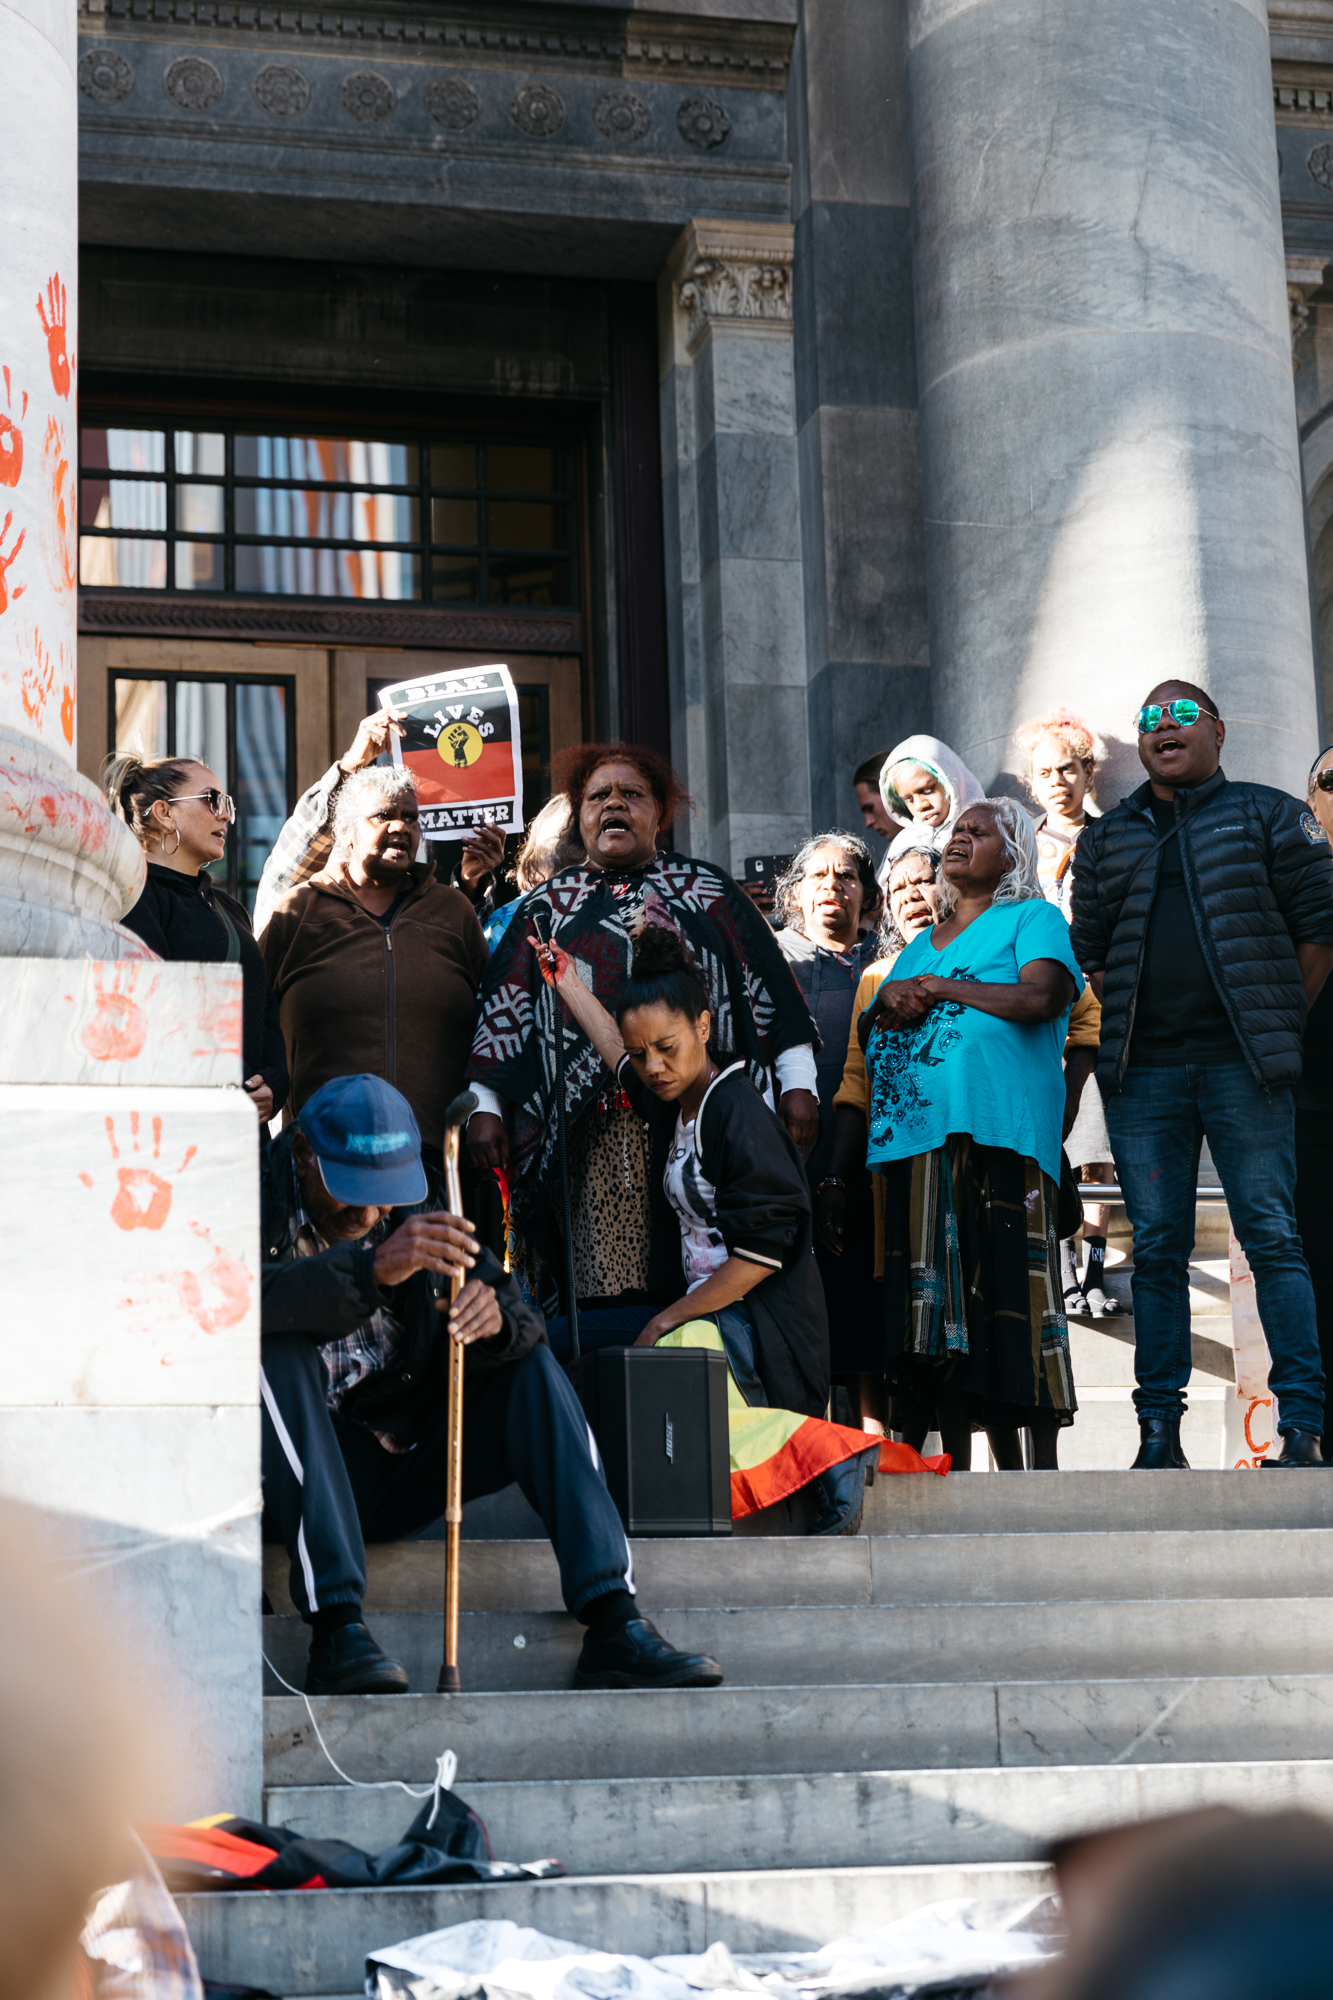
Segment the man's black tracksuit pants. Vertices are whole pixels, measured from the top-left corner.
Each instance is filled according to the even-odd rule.
[[[365,1542],[392,1541],[440,1519],[446,1504],[447,1404],[443,1397],[413,1450],[391,1453],[367,1428],[330,1411],[326,1399],[328,1377],[320,1349],[304,1334],[264,1335],[261,1347],[263,1522],[265,1540],[283,1542],[291,1559],[291,1596],[304,1617],[338,1604],[362,1603],[366,1586]],[[632,1560],[623,1527],[607,1489],[595,1443],[573,1388],[548,1347],[539,1345],[513,1364],[470,1370],[465,1379],[463,1438],[463,1496],[466,1501],[517,1483],[543,1521],[557,1556],[565,1605],[577,1617],[606,1592],[634,1590]]]

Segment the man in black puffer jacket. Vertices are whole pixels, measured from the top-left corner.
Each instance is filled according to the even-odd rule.
[[[1218,763],[1226,728],[1205,690],[1173,680],[1155,688],[1137,719],[1140,757],[1150,780],[1105,816],[1089,822],[1079,842],[1073,879],[1072,942],[1103,1007],[1098,1070],[1115,1160],[1134,1234],[1135,1398],[1142,1439],[1135,1467],[1185,1466],[1178,1433],[1191,1366],[1188,1261],[1193,1245],[1198,1162],[1205,1135],[1223,1183],[1233,1226],[1253,1271],[1284,1445],[1277,1466],[1320,1465],[1324,1393],[1313,1294],[1292,1206],[1295,1177],[1293,1087],[1300,1074],[1306,1013],[1333,966],[1333,860],[1327,834],[1308,807],[1272,787],[1227,781]]]

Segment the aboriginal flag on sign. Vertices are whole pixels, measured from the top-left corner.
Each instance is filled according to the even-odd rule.
[[[516,692],[507,667],[499,664],[426,676],[382,689],[379,696],[381,706],[401,713],[404,735],[393,738],[393,760],[416,777],[423,834],[429,839],[448,840],[484,823],[519,832],[523,826],[521,749]]]

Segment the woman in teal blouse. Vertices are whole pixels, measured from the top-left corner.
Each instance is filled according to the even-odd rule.
[[[1042,897],[1031,820],[1012,799],[989,799],[964,809],[943,852],[943,872],[957,897],[951,915],[908,944],[860,1022],[871,1085],[868,1163],[888,1179],[885,1270],[886,1347],[889,1381],[905,1396],[934,1401],[944,1445],[958,1470],[969,1466],[972,1428],[986,1428],[1001,1469],[1018,1469],[1017,1428],[1030,1429],[1037,1469],[1055,1469],[1057,1433],[1076,1411],[1055,1229],[1065,1091],[1061,1059],[1069,1010],[1083,983],[1063,917]]]

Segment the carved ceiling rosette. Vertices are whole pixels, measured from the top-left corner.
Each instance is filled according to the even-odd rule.
[[[222,75],[211,62],[196,56],[187,56],[173,61],[166,70],[163,83],[165,94],[180,108],[193,111],[208,111],[221,99],[225,87]]]
[[[424,100],[428,114],[435,123],[451,131],[461,132],[470,128],[481,115],[481,99],[476,89],[464,79],[453,76],[436,79],[425,89]]]
[[[129,61],[119,52],[110,48],[90,48],[82,55],[78,67],[78,84],[82,93],[95,103],[115,103],[127,97],[134,88],[135,73]]]
[[[340,88],[340,102],[346,114],[361,123],[377,123],[388,117],[396,107],[396,96],[391,86],[383,77],[371,72],[357,72],[345,78]]]
[[[711,150],[723,145],[731,132],[731,122],[723,108],[713,100],[705,98],[695,98],[684,101],[678,109],[676,121],[679,132],[687,142],[701,150]]]
[[[566,113],[564,101],[554,89],[542,83],[526,83],[516,88],[509,109],[510,119],[528,137],[541,138],[553,136],[564,125]]]
[[[616,144],[632,144],[645,136],[651,125],[651,115],[647,106],[637,94],[628,88],[618,88],[605,91],[597,101],[593,119],[604,137]]]
[[[288,64],[269,64],[259,71],[252,84],[252,94],[259,107],[272,116],[285,117],[298,115],[307,108],[311,95],[311,84],[300,70]]]

